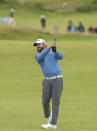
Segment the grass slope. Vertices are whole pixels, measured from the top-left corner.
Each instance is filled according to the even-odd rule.
[[[46,25],[47,25],[45,29],[43,29],[41,28],[40,19],[40,14],[38,14],[27,12],[23,10],[16,10],[15,17],[15,18],[17,22],[17,27],[10,26],[2,24],[0,24],[0,38],[3,39],[25,39],[29,40],[28,39],[32,40],[34,38],[39,37],[43,37],[47,36],[53,39],[54,37],[54,26],[58,24],[58,15],[54,13],[48,13],[46,17],[47,21]],[[88,28],[91,24],[94,27],[96,27],[96,20],[97,22],[96,11],[95,13],[85,14],[80,13],[72,14],[65,14],[62,19],[60,27],[59,33],[65,37],[65,34],[69,34],[67,33],[67,29],[68,21],[71,20],[72,20],[75,25],[78,26],[78,24],[81,20],[82,21],[85,27],[85,33],[82,34],[85,35],[89,35],[87,31]],[[5,12],[6,15],[9,12]],[[24,15],[22,15],[23,13],[24,11]]]
[[[60,11],[62,3],[64,3],[64,0],[52,0],[54,1],[49,0],[45,1],[46,0],[27,0],[29,1],[23,0],[16,1],[10,0],[8,0],[4,2],[6,3],[0,4],[0,16],[7,16],[9,19],[9,14],[10,8],[14,7],[15,9],[15,18],[17,23],[17,27],[15,29],[6,25],[5,25],[0,22],[0,38],[3,39],[13,39],[16,37],[20,39],[20,37],[18,37],[18,33],[23,39],[23,34],[28,40],[28,38],[31,39],[31,35],[32,33],[32,37],[38,35],[36,36],[40,36],[40,34],[44,35],[45,32],[47,35],[54,34],[54,26],[58,24]],[[68,3],[64,10],[64,14],[62,20],[59,32],[63,34],[64,34],[68,33],[66,31],[69,19],[70,20],[72,20],[75,25],[78,26],[78,24],[81,20],[82,21],[86,28],[86,35],[87,33],[87,28],[91,25],[93,25],[93,27],[96,27],[96,23],[97,19],[96,15],[97,13],[95,12],[86,13],[76,12],[76,10],[80,7],[91,5],[92,7],[93,0],[83,1],[85,0],[73,0],[75,1],[70,0],[69,1],[65,1]],[[40,18],[43,13],[44,15],[45,13],[47,22],[46,25],[47,25],[45,30],[41,29]]]
[[[50,0],[17,0],[19,1],[15,0],[14,1],[12,0],[1,0],[0,2],[3,6],[4,4],[9,6],[10,7],[12,6],[18,8],[21,6],[23,7],[23,6],[27,8],[27,9],[31,9],[31,7],[33,11],[33,8],[35,12],[38,8],[39,9],[47,11],[56,11],[57,8],[61,9],[60,8],[64,2],[64,1],[64,0],[52,0],[54,1]],[[90,0],[86,1],[82,0],[72,0],[74,1],[70,0],[68,1],[69,0],[65,0],[65,3],[66,1],[67,3],[67,7],[66,5],[65,11],[70,11],[68,12],[72,11],[76,11],[76,7],[78,9],[84,8],[82,7],[86,8],[85,7],[87,8],[88,6],[92,6],[94,0]],[[93,8],[92,9],[93,11]]]

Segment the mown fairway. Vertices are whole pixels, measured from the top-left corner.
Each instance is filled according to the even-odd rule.
[[[15,18],[17,23],[17,27],[10,26],[3,24],[0,20],[0,131],[44,131],[41,128],[41,124],[48,122],[44,119],[41,101],[41,93],[43,76],[40,68],[34,57],[36,52],[36,49],[32,47],[32,43],[34,43],[37,38],[41,38],[45,39],[48,46],[54,39],[54,26],[58,24],[59,16],[61,9],[61,5],[63,4],[64,0],[14,0],[0,0],[0,18],[5,15],[9,19],[9,12],[12,7],[15,9]],[[93,36],[93,35],[88,34],[87,29],[91,24],[95,28],[97,24],[97,7],[95,3],[92,2],[95,0],[66,0],[68,3],[64,10],[64,11],[57,41],[57,48],[63,53],[64,57],[63,61],[60,61],[61,66],[63,71],[64,81],[64,87],[61,102],[58,122],[56,131],[97,131],[97,35]],[[76,27],[81,20],[86,27],[85,33],[81,34],[73,33],[75,34],[67,34],[67,30],[68,20],[72,20]],[[40,22],[40,16],[45,13],[46,17],[47,23],[46,29],[42,30]]]
[[[43,118],[43,114],[41,102],[41,82],[43,78],[41,70],[34,58],[36,51],[32,46],[32,41],[6,40],[0,40],[0,131],[42,131],[40,125],[47,121]],[[97,38],[95,37],[83,36],[79,36],[67,36],[66,40],[62,38],[58,39],[57,45],[59,50],[64,54],[64,59],[60,63],[63,71],[64,79],[64,88],[61,101],[58,123],[56,131],[97,131]],[[47,39],[48,46],[51,41]]]

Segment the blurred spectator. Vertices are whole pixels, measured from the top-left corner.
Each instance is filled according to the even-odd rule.
[[[97,27],[95,28],[94,29],[94,33],[97,33]]]
[[[14,9],[12,7],[10,10],[10,17],[8,23],[9,24],[14,24],[12,25],[16,26],[16,22],[14,18]]]
[[[8,22],[8,20],[6,16],[2,16],[2,22],[5,24],[9,23]]]
[[[71,32],[75,32],[76,30],[76,29],[75,25],[72,24],[71,28]]]
[[[83,24],[81,23],[83,22],[80,22],[77,29],[79,33],[80,32],[84,32],[85,30],[85,28]]]
[[[69,33],[71,30],[72,23],[71,19],[68,23],[68,26],[67,29]]]
[[[46,26],[46,22],[45,15],[41,15],[41,24],[42,28],[45,28]]]
[[[67,29],[68,32],[75,32],[76,30],[76,28],[74,24],[73,25],[71,20],[70,19]]]
[[[91,25],[88,29],[89,34],[90,33],[93,33],[94,31],[93,27]]]

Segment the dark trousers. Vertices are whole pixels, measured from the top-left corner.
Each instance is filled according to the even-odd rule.
[[[42,92],[42,103],[45,117],[48,118],[50,114],[50,99],[52,99],[52,119],[51,124],[56,125],[58,117],[59,108],[61,95],[62,94],[63,84],[63,78],[58,78],[54,79],[50,80],[52,79],[44,79],[42,85],[43,85]]]

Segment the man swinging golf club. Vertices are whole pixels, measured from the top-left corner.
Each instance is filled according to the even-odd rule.
[[[64,7],[66,4],[66,2],[65,1],[63,5],[62,6],[62,10],[59,19],[59,21],[56,34],[55,33],[55,38],[53,43],[48,47],[46,47],[46,45],[45,40],[41,39],[38,39],[34,44],[37,48],[38,53],[37,53],[35,57],[40,66],[41,66],[44,77],[44,79],[42,83],[43,88],[42,89],[42,102],[45,118],[48,118],[48,123],[43,125],[42,124],[42,128],[47,129],[55,129],[58,127],[56,126],[57,122],[59,109],[60,101],[61,96],[63,87],[63,80],[62,71],[59,64],[58,60],[62,60],[63,56],[61,52],[59,52],[56,48],[56,40],[60,25],[62,16],[63,14]],[[50,109],[50,101],[52,98],[52,109]]]
[[[40,66],[41,66],[44,77],[44,79],[42,83],[43,88],[42,89],[42,102],[45,118],[48,118],[48,123],[43,125],[42,124],[42,128],[47,129],[56,129],[56,127],[58,116],[60,101],[62,91],[63,87],[63,80],[62,71],[59,64],[58,60],[61,60],[63,57],[62,53],[57,50],[56,48],[53,51],[52,48],[57,46],[56,45],[56,42],[54,42],[48,47],[47,48],[45,40],[41,39],[38,39],[34,44],[37,48],[37,54],[35,56],[36,59]],[[50,109],[50,101],[52,98],[52,109]]]

